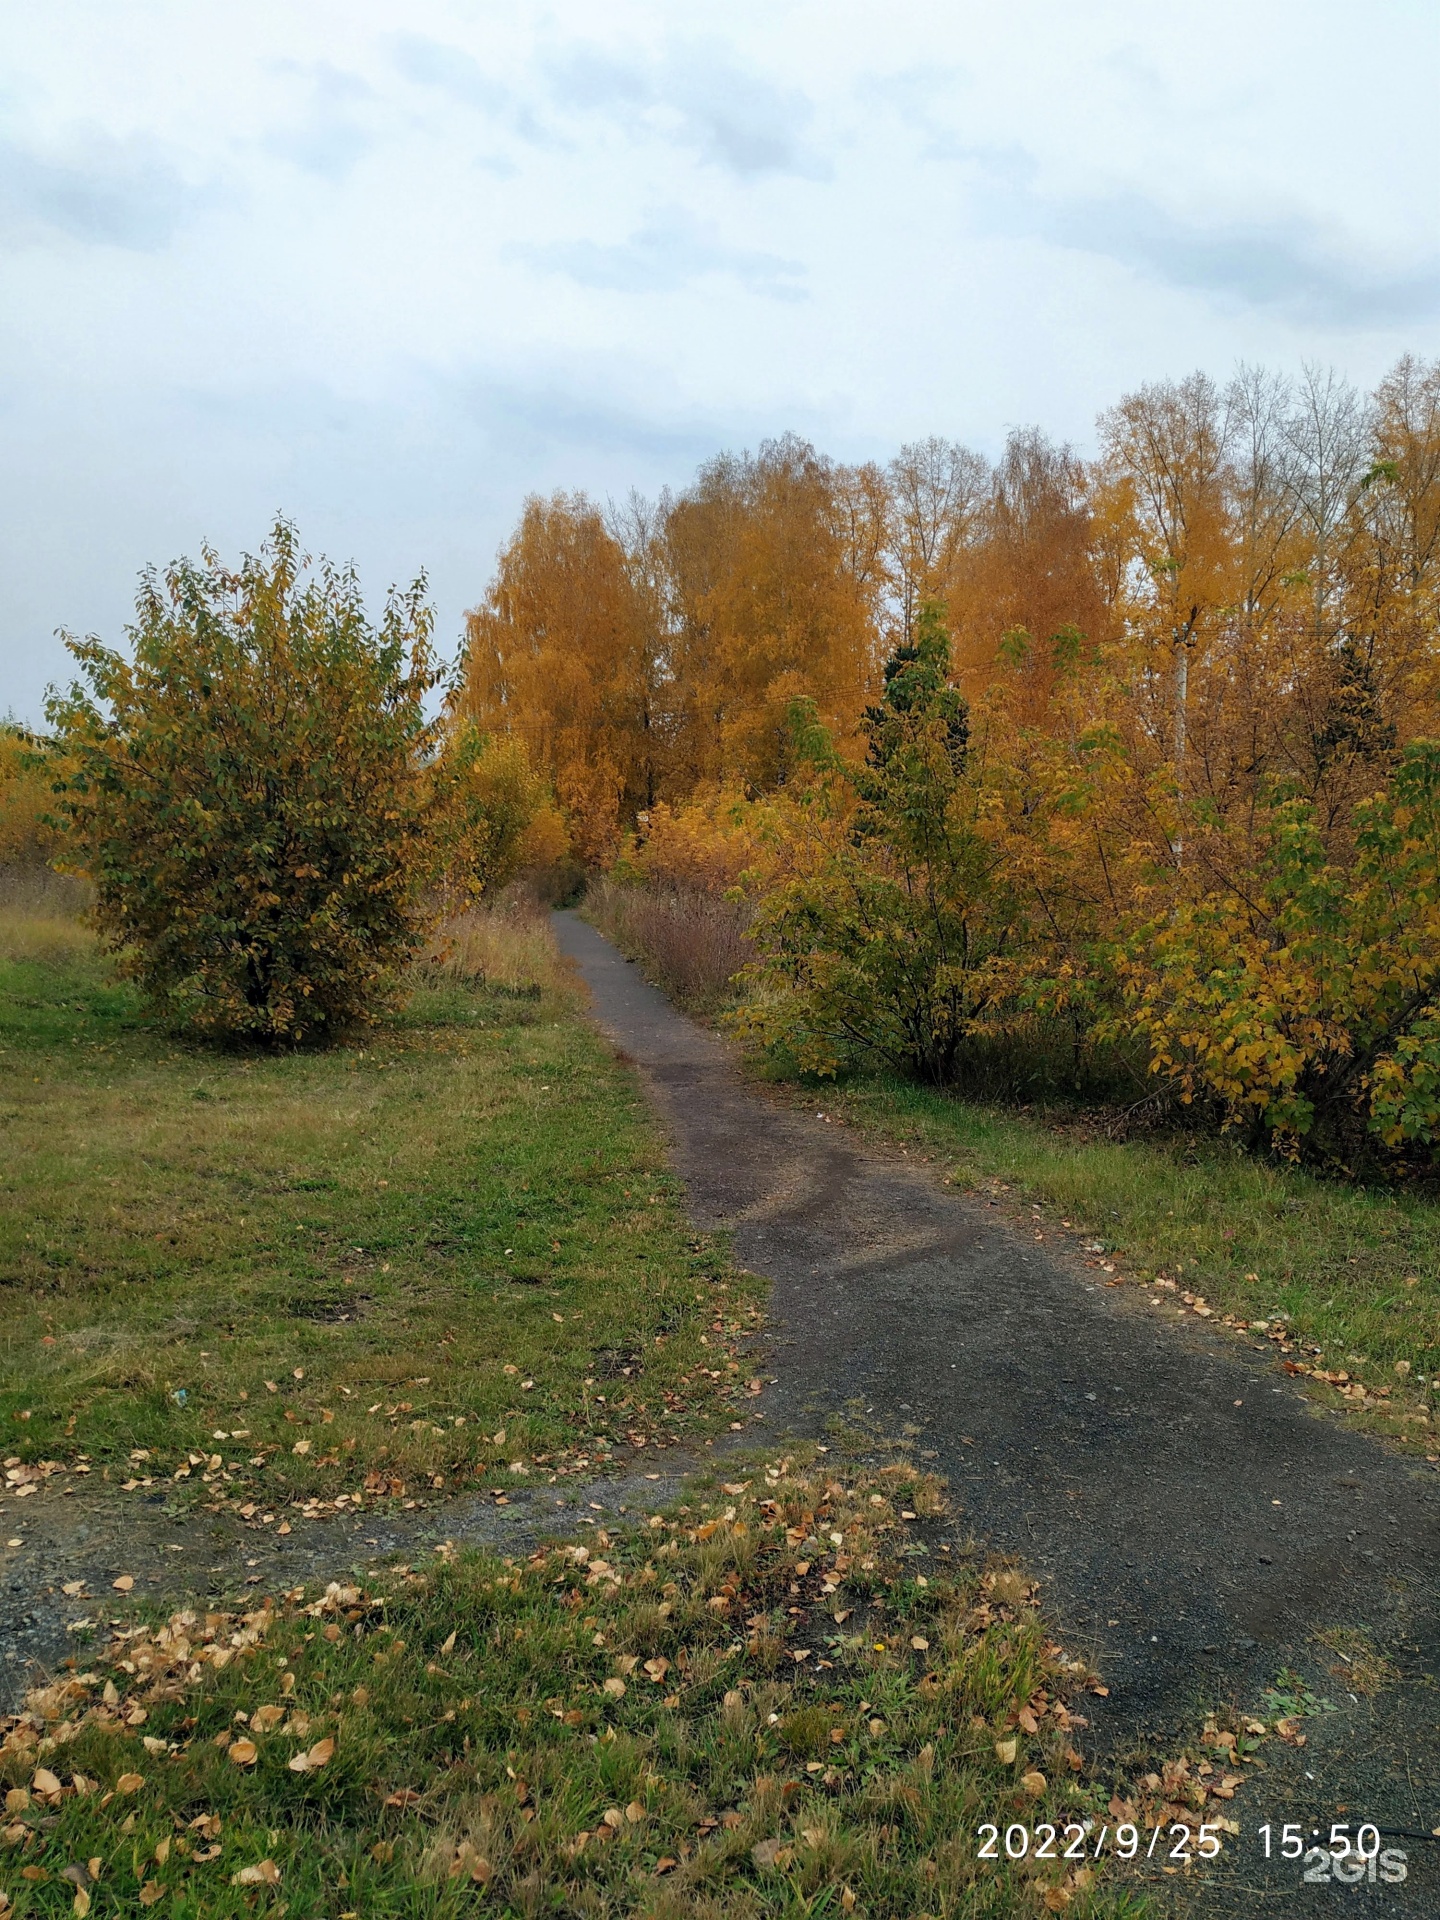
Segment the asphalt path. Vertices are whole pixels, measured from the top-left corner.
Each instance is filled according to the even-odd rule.
[[[1132,1289],[1108,1290],[1081,1258],[1030,1243],[981,1199],[947,1190],[930,1171],[748,1086],[721,1040],[677,1012],[608,941],[573,913],[555,915],[556,937],[588,987],[595,1021],[644,1079],[663,1119],[696,1226],[729,1235],[736,1260],[772,1286],[764,1432],[821,1437],[836,1418],[905,1437],[948,1479],[965,1527],[992,1552],[1018,1557],[1043,1583],[1051,1616],[1096,1661],[1111,1689],[1090,1730],[1091,1753],[1113,1759],[1198,1727],[1198,1715],[1220,1699],[1253,1706],[1283,1669],[1298,1673],[1336,1709],[1308,1720],[1305,1749],[1269,1747],[1266,1766],[1234,1804],[1246,1833],[1199,1898],[1208,1913],[1332,1913],[1336,1898],[1392,1915],[1440,1916],[1440,1842],[1410,1837],[1440,1826],[1440,1692],[1433,1683],[1440,1643],[1440,1476],[1321,1415],[1264,1355],[1237,1339],[1160,1318]],[[1302,1885],[1299,1866],[1263,1861],[1262,1823],[1328,1834],[1331,1822],[1373,1820],[1408,1857],[1404,1884]],[[1313,1635],[1337,1625],[1362,1626],[1396,1667],[1398,1682],[1375,1696],[1353,1696]]]

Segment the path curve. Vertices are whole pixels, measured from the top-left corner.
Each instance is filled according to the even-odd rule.
[[[556,914],[556,937],[589,988],[595,1021],[643,1075],[663,1116],[696,1225],[730,1233],[736,1259],[772,1283],[767,1432],[822,1433],[824,1419],[859,1401],[879,1430],[921,1429],[916,1444],[948,1479],[971,1529],[994,1550],[1019,1555],[1045,1584],[1051,1611],[1101,1665],[1112,1690],[1093,1735],[1117,1747],[1186,1722],[1198,1701],[1228,1694],[1253,1702],[1284,1665],[1316,1672],[1315,1628],[1355,1622],[1371,1628],[1412,1683],[1434,1671],[1440,1639],[1440,1478],[1321,1415],[1259,1355],[1201,1329],[1160,1322],[1141,1302],[1098,1286],[1083,1265],[1028,1245],[981,1201],[945,1191],[932,1174],[749,1089],[719,1039],[678,1013],[607,940],[573,913]],[[1374,1705],[1317,1719],[1296,1782],[1328,1819],[1336,1802],[1399,1825],[1440,1826],[1440,1703],[1419,1684],[1398,1687]],[[1303,1818],[1278,1806],[1253,1817]]]

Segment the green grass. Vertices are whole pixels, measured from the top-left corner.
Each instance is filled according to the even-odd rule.
[[[737,1375],[733,1339],[755,1320],[757,1289],[687,1230],[658,1134],[638,1089],[581,1017],[573,992],[554,982],[500,991],[430,972],[402,1016],[349,1047],[263,1056],[183,1045],[146,1025],[129,987],[117,985],[74,922],[38,930],[27,919],[0,932],[0,1452],[88,1467],[93,1480],[155,1482],[233,1504],[364,1495],[424,1498],[483,1477],[547,1476],[715,1429]]]
[[[238,1920],[252,1912],[374,1920],[471,1912],[739,1920],[855,1915],[861,1920],[1138,1915],[1149,1907],[1073,1863],[977,1859],[979,1823],[1101,1817],[1103,1791],[1081,1778],[1072,1729],[1089,1676],[1050,1639],[1024,1577],[947,1556],[915,1536],[942,1502],[937,1484],[907,1466],[860,1474],[784,1461],[757,1466],[621,1539],[596,1530],[582,1548],[552,1546],[520,1565],[442,1548],[433,1561],[232,1614],[160,1616],[91,1654],[1,1727],[0,1783],[9,1789],[0,1882],[18,1916],[69,1915],[78,1885],[95,1913]]]
[[[1440,1206],[1422,1194],[1332,1182],[1261,1160],[1213,1138],[1110,1141],[1071,1117],[985,1107],[898,1080],[874,1079],[804,1097],[806,1102],[925,1156],[955,1182],[1039,1207],[1041,1229],[1104,1244],[1121,1274],[1148,1282],[1161,1274],[1176,1284],[1159,1295],[1172,1305],[1183,1291],[1200,1297],[1217,1315],[1284,1330],[1291,1364],[1347,1373],[1368,1390],[1355,1416],[1435,1454],[1434,1377],[1440,1366]],[[1338,1390],[1317,1385],[1316,1393],[1340,1405]]]

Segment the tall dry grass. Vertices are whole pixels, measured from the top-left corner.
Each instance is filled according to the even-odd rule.
[[[44,866],[0,866],[0,960],[46,963],[62,961],[93,951],[96,938],[84,915],[94,896],[89,883],[75,876],[60,874]]]
[[[519,886],[506,890],[492,905],[476,908],[451,917],[437,929],[418,964],[429,978],[467,984],[480,983],[503,992],[531,996],[566,990],[571,977],[562,963],[551,932],[546,908],[531,889]]]
[[[749,907],[698,889],[655,885],[623,886],[603,878],[592,883],[585,901],[587,916],[625,952],[638,959],[649,976],[677,1002],[692,1011],[709,1012],[729,1004],[735,997],[734,977],[755,957],[755,946],[748,932]]]

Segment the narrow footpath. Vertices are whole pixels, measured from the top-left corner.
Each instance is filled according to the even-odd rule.
[[[1136,1299],[1104,1289],[1079,1260],[1029,1246],[981,1201],[944,1190],[932,1173],[747,1088],[720,1040],[678,1013],[609,942],[574,914],[556,914],[555,933],[589,989],[595,1021],[647,1082],[666,1125],[696,1226],[730,1234],[736,1260],[772,1284],[764,1433],[823,1436],[827,1420],[858,1414],[879,1434],[905,1436],[949,1482],[964,1525],[993,1552],[1018,1557],[1043,1584],[1051,1615],[1098,1663],[1111,1689],[1091,1728],[1090,1751],[1126,1753],[1148,1738],[1197,1731],[1196,1714],[1218,1698],[1254,1705],[1284,1668],[1299,1673],[1336,1707],[1307,1721],[1304,1749],[1267,1748],[1267,1766],[1233,1803],[1246,1835],[1202,1912],[1331,1912],[1337,1896],[1390,1915],[1440,1916],[1440,1720],[1440,1477],[1321,1415],[1261,1356],[1199,1329],[1162,1323]],[[1374,1821],[1409,1853],[1405,1885],[1303,1886],[1295,1863],[1263,1862],[1257,1827],[1293,1822],[1326,1838],[1335,1821]],[[1368,1628],[1400,1677],[1379,1695],[1356,1699],[1312,1636],[1338,1624]]]

